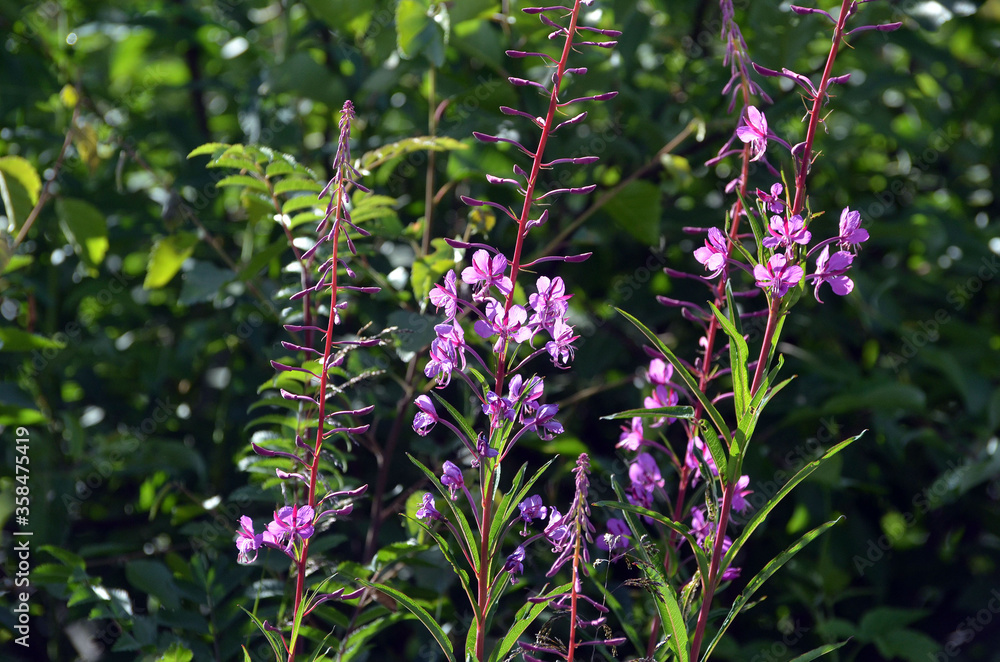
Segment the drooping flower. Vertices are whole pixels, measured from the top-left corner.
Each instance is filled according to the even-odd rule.
[[[676,406],[678,404],[679,398],[676,392],[664,385],[657,385],[654,389],[651,395],[644,398],[644,408],[649,409],[657,409]],[[657,428],[662,426],[666,423],[673,423],[677,419],[673,417],[660,417],[655,419],[650,423],[650,427]]]
[[[779,247],[789,248],[793,243],[804,245],[808,244],[811,239],[811,234],[805,227],[803,219],[799,214],[787,219],[780,215],[773,215],[770,220],[768,231],[771,236],[763,238],[762,244],[766,247],[773,249]]]
[[[651,384],[663,386],[667,385],[672,377],[674,369],[672,365],[658,358],[654,358],[650,362],[647,372],[647,379]]]
[[[851,278],[845,275],[852,263],[854,255],[847,251],[838,251],[831,256],[829,252],[829,246],[825,246],[817,259],[815,273],[807,277],[814,280],[814,296],[818,302],[823,303],[818,294],[822,283],[829,283],[835,294],[844,296],[853,291],[854,284]]]
[[[746,497],[754,492],[748,489],[750,478],[748,475],[742,475],[738,481],[733,495],[732,504],[732,508],[737,512],[744,512],[750,505]]]
[[[415,514],[416,518],[422,520],[426,519],[431,521],[444,519],[444,516],[435,508],[435,501],[431,493],[424,493],[422,503]]]
[[[756,161],[764,155],[767,146],[768,128],[766,117],[755,106],[747,106],[746,111],[745,124],[739,127],[736,132],[739,139],[743,142],[751,144],[751,161]]]
[[[454,270],[449,270],[444,279],[444,285],[437,284],[429,294],[430,302],[439,310],[444,307],[447,321],[453,321],[457,313],[457,298],[456,275]]]
[[[274,519],[267,525],[267,531],[262,534],[262,542],[281,549],[288,555],[292,556],[292,550],[297,542],[311,537],[315,531],[313,522],[315,513],[312,507],[306,505],[301,507],[295,506],[286,506],[279,509],[274,515]]]
[[[756,189],[756,194],[759,200],[766,203],[767,209],[773,213],[780,214],[784,212],[785,205],[782,196],[784,186],[780,183],[776,183],[771,186],[770,193],[763,192],[761,189]]]
[[[509,573],[511,584],[516,584],[518,580],[516,576],[523,573],[523,563],[525,556],[525,551],[524,547],[519,545],[511,555],[507,558],[503,567],[503,571]]]
[[[857,246],[869,239],[869,233],[864,229],[860,227],[861,221],[860,213],[857,211],[852,211],[849,207],[845,207],[842,211],[839,224],[839,231],[838,242],[841,247],[846,248],[850,246]]]
[[[484,432],[479,432],[477,439],[476,455],[472,460],[471,464],[474,468],[479,466],[481,460],[497,457],[499,455],[499,451],[490,446],[488,437]]]
[[[753,273],[758,287],[766,290],[770,290],[773,296],[780,298],[786,294],[790,287],[797,285],[802,278],[803,274],[802,268],[797,265],[788,265],[786,257],[780,253],[771,257],[766,265],[760,263],[754,267]]]
[[[562,521],[569,518],[564,516],[554,507],[549,507],[549,520],[544,530],[545,537],[556,547],[562,544],[570,534],[570,521]]]
[[[466,364],[464,352],[465,348],[464,332],[460,324],[440,324],[435,326],[437,337],[431,344],[429,353],[430,360],[425,367],[425,375],[429,378],[436,378],[440,389],[450,384],[451,372],[457,368],[464,369]]]
[[[238,563],[251,563],[257,558],[257,553],[262,543],[262,534],[255,534],[253,522],[249,516],[242,516],[240,520],[241,529],[237,530],[239,537],[236,542],[238,550]],[[254,555],[250,558],[250,552]]]
[[[455,464],[450,461],[445,461],[443,465],[443,474],[441,478],[442,484],[448,487],[453,501],[457,499],[457,490],[464,487],[464,478],[460,469]]]
[[[642,418],[638,417],[633,417],[631,421],[631,427],[622,426],[622,432],[616,448],[624,448],[629,451],[634,452],[638,451],[645,441],[643,436],[644,432]]]
[[[521,502],[518,506],[520,513],[519,517],[524,524],[522,535],[527,535],[527,526],[533,519],[545,519],[548,509],[543,505],[541,497],[537,495],[532,495]]]
[[[629,546],[632,533],[627,524],[623,520],[612,518],[607,521],[608,532],[598,538],[595,542],[596,546],[602,550],[611,551],[618,549],[623,549]]]
[[[568,309],[568,300],[571,295],[565,295],[565,283],[561,277],[549,278],[541,275],[536,282],[537,293],[529,295],[528,301],[534,313],[529,321],[529,325],[536,326],[551,332],[556,322],[564,319]]]
[[[415,403],[418,409],[414,417],[412,426],[419,436],[426,436],[429,432],[439,420],[432,400],[426,395],[421,395],[416,398]]]
[[[482,406],[482,412],[490,417],[491,424],[494,428],[499,426],[501,420],[513,421],[515,417],[515,412],[510,401],[506,398],[500,397],[491,390],[486,392],[486,401]]]
[[[477,301],[483,301],[488,295],[489,286],[495,286],[505,295],[509,294],[513,287],[509,278],[504,275],[508,265],[506,257],[500,253],[492,257],[489,252],[479,248],[473,256],[472,265],[462,270],[462,278],[465,283],[473,287],[473,298]]]
[[[629,476],[633,489],[637,491],[641,490],[647,492],[651,492],[658,487],[662,488],[665,482],[657,465],[654,458],[648,453],[641,453],[634,460],[629,469]]]
[[[554,418],[558,410],[558,405],[554,404],[541,405],[524,415],[523,422],[526,428],[537,433],[540,439],[547,441],[551,440],[557,435],[563,433],[563,427],[561,423]]]
[[[545,349],[550,356],[554,366],[561,368],[569,367],[575,355],[575,349],[572,344],[579,336],[574,334],[574,329],[570,326],[562,319],[557,319],[551,328],[552,340],[546,343]]]
[[[718,228],[713,227],[708,229],[708,237],[705,242],[705,246],[697,249],[694,252],[695,259],[704,266],[707,270],[713,272],[707,277],[714,278],[719,275],[725,266],[728,254],[728,249],[725,236]]]

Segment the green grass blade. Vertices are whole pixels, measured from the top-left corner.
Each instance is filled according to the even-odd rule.
[[[430,632],[446,655],[447,660],[454,662],[454,654],[452,644],[441,627],[423,607],[404,593],[383,584],[378,584],[357,578],[358,583],[372,589],[377,590],[392,598],[401,604],[415,616]]]
[[[821,646],[795,658],[789,662],[810,662],[828,653],[838,649],[845,645],[850,639],[841,642],[832,644],[828,644]]]

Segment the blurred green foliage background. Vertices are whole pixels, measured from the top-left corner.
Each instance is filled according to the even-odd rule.
[[[345,98],[357,106],[355,156],[434,130],[447,147],[377,159],[364,183],[394,200],[361,250],[361,280],[384,287],[381,295],[351,301],[348,324],[399,328],[396,346],[352,358],[354,369],[383,371],[359,386],[359,398],[378,404],[371,439],[342,450],[347,482],[375,484],[380,465],[387,477],[381,529],[369,531],[368,502],[328,537],[328,559],[382,568],[412,554],[408,580],[416,593],[453,591],[431,556],[391,546],[411,537],[396,515],[421,480],[401,451],[439,464],[455,447],[444,435],[421,439],[410,432],[405,386],[412,353],[425,345],[431,316],[420,304],[430,278],[449,265],[450,250],[422,246],[428,182],[437,196],[431,216],[433,237],[463,235],[468,226],[504,247],[512,244],[509,224],[469,213],[458,194],[508,201],[486,185],[485,174],[510,172],[511,152],[472,140],[471,131],[526,130],[497,109],[502,104],[539,114],[540,98],[505,81],[531,66],[503,52],[542,44],[547,30],[512,1],[457,0],[437,10],[424,0],[151,0],[0,2],[0,172],[9,184],[0,256],[0,415],[3,461],[0,507],[4,546],[0,645],[17,659],[155,659],[187,647],[196,659],[232,660],[260,643],[246,614],[259,590],[280,612],[282,562],[238,567],[232,542],[239,513],[266,516],[282,498],[257,475],[248,448],[259,388],[274,376],[267,360],[281,355],[283,292],[296,278],[282,268],[291,254],[273,212],[234,189],[215,187],[222,174],[187,153],[206,142],[259,144],[290,155],[324,179],[336,144],[337,114]],[[823,447],[867,428],[867,434],[784,503],[740,563],[751,575],[805,530],[842,513],[847,520],[797,557],[765,587],[766,599],[740,618],[720,656],[735,660],[786,660],[821,643],[854,637],[835,660],[1000,660],[1000,566],[1000,310],[996,132],[1000,122],[1000,1],[908,1],[864,4],[860,22],[904,21],[900,32],[856,34],[836,65],[851,81],[837,88],[810,182],[815,234],[830,235],[844,205],[860,211],[872,238],[855,263],[853,295],[799,305],[787,322],[782,351],[794,382],[768,411],[745,467],[762,495]],[[664,335],[681,355],[694,356],[698,330],[654,296],[704,300],[704,288],[662,273],[662,266],[694,270],[691,252],[701,240],[681,229],[722,224],[734,162],[705,168],[738,122],[727,109],[717,2],[607,0],[593,20],[625,32],[612,55],[585,53],[589,90],[621,92],[549,147],[557,156],[599,155],[601,163],[574,174],[570,185],[599,184],[591,199],[559,200],[531,249],[595,253],[588,263],[561,267],[582,336],[573,370],[549,376],[568,432],[553,443],[527,442],[519,459],[539,465],[554,454],[592,453],[598,498],[613,498],[606,476],[625,468],[614,452],[619,427],[599,417],[639,405],[634,380],[645,359],[638,336],[612,309],[621,306]],[[829,48],[829,29],[821,18],[793,15],[784,3],[737,1],[737,14],[756,63],[816,75]],[[30,429],[33,550],[32,647],[27,653],[10,640],[15,429]],[[801,140],[803,107],[798,89],[765,78],[771,127],[793,144]],[[417,623],[392,619],[393,645],[355,659],[436,659]],[[566,496],[569,464],[557,462],[544,497],[550,502]],[[49,196],[22,243],[10,248],[40,194]],[[440,616],[460,632],[470,616],[445,602]],[[350,610],[324,612],[335,640],[342,636]],[[772,178],[758,168],[750,186],[769,187]],[[449,20],[424,21],[430,8]]]

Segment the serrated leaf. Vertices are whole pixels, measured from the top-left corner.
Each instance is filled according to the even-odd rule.
[[[420,151],[445,151],[467,149],[468,145],[456,139],[444,136],[422,136],[407,139],[387,144],[366,153],[360,159],[360,164],[363,169],[369,170],[376,166],[409,153]]]
[[[274,193],[279,195],[291,192],[298,192],[302,191],[315,192],[321,192],[325,185],[317,181],[298,177],[287,177],[278,182],[274,186]]]
[[[452,644],[441,627],[423,607],[404,593],[383,584],[377,584],[358,578],[357,582],[362,585],[381,592],[397,601],[418,618],[433,636],[445,654],[447,660],[454,662],[454,654]]]
[[[266,193],[270,193],[266,183],[255,177],[248,175],[237,174],[228,176],[221,179],[215,183],[217,188],[230,187],[235,186],[257,190]]]
[[[104,216],[96,207],[82,200],[62,198],[56,202],[56,209],[61,228],[76,252],[87,266],[95,268],[102,262],[109,246],[106,221]]]
[[[156,289],[164,286],[171,281],[180,269],[185,260],[192,254],[198,242],[197,236],[191,233],[181,233],[159,239],[154,245],[150,254],[147,269],[147,273],[143,285],[144,289]]]
[[[211,142],[199,146],[188,153],[187,157],[188,159],[204,154],[212,155],[218,152],[222,152],[231,147],[230,144],[215,142]]]

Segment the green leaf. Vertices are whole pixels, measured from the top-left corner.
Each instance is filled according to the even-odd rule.
[[[939,643],[924,633],[910,629],[899,629],[875,637],[874,644],[884,659],[894,659],[901,658],[910,662],[923,662],[934,658],[934,654],[940,651],[941,647]]]
[[[658,242],[660,219],[662,214],[661,193],[658,186],[648,181],[638,179],[628,184],[605,204],[605,208],[617,224],[639,241],[647,245],[654,245]]]
[[[430,632],[446,655],[446,659],[454,662],[454,655],[452,645],[442,628],[424,608],[404,593],[383,584],[377,584],[358,578],[357,582],[362,585],[379,591],[399,602],[418,618]]]
[[[125,572],[126,578],[132,586],[155,597],[168,609],[179,609],[181,605],[179,592],[171,572],[165,565],[157,561],[147,560],[137,560],[126,563]]]
[[[695,396],[708,416],[725,439],[727,446],[731,444],[730,432],[723,418],[707,396],[698,387],[698,383],[685,366],[676,356],[671,349],[664,344],[656,335],[632,315],[616,307],[618,312],[635,325],[657,349],[661,352],[674,368],[676,374],[680,377],[687,387],[689,392]]]
[[[728,567],[747,540],[760,525],[771,511],[795,487],[824,463],[863,435],[865,431],[841,442],[829,449],[824,455],[803,467],[773,496],[757,511],[753,515],[727,552],[723,563],[724,567]]]
[[[439,67],[444,63],[445,49],[450,36],[450,29],[448,11],[445,3],[435,2],[431,0],[399,0],[396,9],[397,46],[401,57],[405,59],[412,59],[422,52],[434,66]]]
[[[42,545],[39,549],[52,555],[65,565],[69,567],[82,570],[86,568],[83,558],[72,552],[52,545]]]
[[[212,300],[217,295],[224,285],[234,280],[236,274],[228,268],[221,268],[209,262],[196,260],[194,268],[182,274],[183,285],[178,300],[179,304],[188,306]]]
[[[156,662],[190,662],[193,658],[193,652],[175,641],[169,648],[156,659]]]
[[[712,302],[708,303],[723,329],[730,338],[730,364],[737,418],[741,419],[745,414],[749,401],[749,385],[747,364],[749,360],[749,350],[743,335],[736,328],[733,322],[722,313]],[[730,316],[734,313],[731,301],[729,307]]]
[[[526,603],[516,614],[505,636],[494,649],[489,658],[489,662],[498,662],[504,658],[517,642],[519,638],[548,605],[547,601],[533,603]],[[542,599],[567,592],[572,588],[572,583],[567,583],[548,592]]]
[[[731,623],[760,587],[779,569],[807,545],[843,519],[841,516],[836,519],[826,523],[810,531],[768,563],[747,585],[734,602],[732,607],[724,620],[715,636],[707,647],[702,658],[702,662],[706,662],[714,649]],[[722,567],[727,567],[725,560]],[[726,560],[731,559],[727,553]]]
[[[105,216],[95,207],[83,200],[68,199],[57,199],[56,208],[60,226],[76,252],[87,266],[95,268],[102,262],[109,246]]]
[[[828,653],[838,649],[845,645],[850,640],[847,640],[842,642],[824,645],[797,657],[789,662],[810,662]]]
[[[865,641],[873,641],[876,637],[889,632],[902,629],[913,623],[922,619],[929,615],[931,611],[920,609],[909,609],[889,607],[877,607],[866,612],[859,622],[858,634],[859,638]]]
[[[893,382],[864,387],[839,394],[829,399],[823,406],[823,413],[828,415],[856,411],[872,410],[877,407],[879,411],[888,412],[895,409],[911,411],[923,411],[926,406],[926,394],[919,388],[912,385]]]
[[[144,289],[156,289],[164,286],[171,281],[180,269],[185,260],[192,254],[198,242],[197,236],[191,233],[180,233],[159,239],[154,245],[150,254],[146,275],[143,285]]]
[[[12,234],[23,224],[38,201],[41,188],[41,181],[35,168],[25,158],[18,156],[5,156],[0,158],[0,200],[3,204],[8,220],[8,232]]]
[[[643,562],[640,567],[646,578],[654,584],[658,599],[654,599],[664,632],[668,635],[669,643],[680,662],[690,662],[690,655],[687,626],[680,609],[676,592],[665,575],[662,555],[651,556],[649,551],[645,545],[635,545],[636,552]],[[621,510],[628,526],[635,536],[639,537],[644,530],[632,513],[647,514],[685,536],[690,542],[694,542],[683,526],[668,519],[662,515],[628,503],[618,481],[612,477],[612,486],[620,502],[600,502],[594,505],[606,505]],[[702,550],[698,558],[699,567],[704,566],[707,570],[707,558]],[[693,548],[698,555],[700,548],[695,544]]]
[[[281,180],[274,185],[274,193],[278,195],[293,192],[305,191],[310,192],[321,192],[325,185],[314,180],[298,177],[288,177]]]
[[[231,175],[221,179],[215,184],[217,188],[233,186],[258,190],[269,194],[270,192],[266,183],[256,177],[248,175]]]
[[[14,327],[1,327],[0,332],[0,351],[7,352],[17,352],[50,349],[62,349],[66,347],[64,343],[35,334],[30,333]]]
[[[230,144],[214,142],[210,142],[199,146],[191,151],[187,156],[188,159],[201,155],[213,155],[224,151],[231,147]]]
[[[464,514],[450,498],[449,493],[441,483],[440,478],[407,452],[410,461],[427,476],[431,483],[439,493],[452,514],[465,540],[466,551],[471,555],[474,573],[478,573],[480,565],[479,548],[476,542],[477,540]]]
[[[416,151],[446,151],[467,149],[468,145],[456,139],[444,136],[419,136],[387,144],[366,153],[360,159],[361,169],[369,170],[388,161]]]
[[[633,409],[601,417],[601,420],[629,419],[634,417],[647,418],[653,418],[670,417],[684,419],[690,419],[694,417],[694,409],[689,406],[675,406],[671,407]]]
[[[282,255],[288,248],[288,244],[286,240],[282,238],[263,249],[256,252],[239,271],[236,275],[236,279],[243,281],[249,281],[256,277],[259,272],[270,264],[272,260],[276,259]]]

